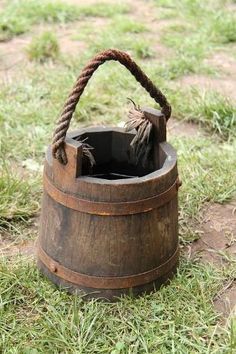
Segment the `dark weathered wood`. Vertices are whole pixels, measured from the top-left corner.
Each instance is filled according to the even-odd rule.
[[[154,140],[160,143],[166,141],[166,121],[165,117],[161,112],[151,108],[142,108],[142,110],[146,118],[151,122],[153,126],[153,130]],[[160,168],[161,164],[159,144],[154,144],[153,159],[154,157],[154,164],[156,168]]]
[[[82,212],[66,206],[57,201],[44,189],[40,228],[39,245],[51,261],[46,265],[39,256],[38,264],[41,270],[56,284],[67,287],[69,291],[86,293],[88,297],[98,297],[114,300],[121,295],[128,294],[138,295],[145,292],[149,292],[157,288],[173,275],[177,267],[178,231],[178,210],[177,193],[173,194],[172,199],[148,210],[140,210],[136,213],[121,215],[99,215],[87,212]],[[122,203],[128,204],[165,193],[178,180],[176,152],[164,139],[165,135],[164,131],[157,133],[162,142],[156,142],[155,150],[158,155],[158,164],[153,171],[153,160],[145,171],[142,166],[135,166],[129,144],[133,137],[133,133],[126,133],[121,129],[90,128],[68,134],[66,145],[68,163],[65,167],[52,157],[51,148],[47,150],[44,174],[52,185],[64,193],[89,202]],[[85,175],[89,172],[82,162],[82,150],[81,145],[76,139],[79,135],[88,137],[88,143],[94,147],[94,155],[97,165],[92,172],[95,176]],[[57,269],[58,265],[63,267],[61,274],[68,274],[67,269],[79,274],[74,279],[88,279],[88,284],[94,276],[94,287],[90,287],[72,283],[57,275]],[[102,288],[102,284],[109,284],[108,278],[117,278],[122,278],[116,283],[123,284],[123,277],[132,278],[124,288]],[[138,176],[132,178],[128,177],[115,180],[95,177],[104,169],[106,173],[114,173]],[[162,126],[157,124],[156,130],[165,130],[165,121]],[[156,268],[157,279],[150,281],[155,273]],[[101,279],[101,289],[99,289],[99,279]],[[158,117],[161,123],[163,117]],[[163,267],[165,263],[170,265]],[[137,285],[130,287],[132,283]]]

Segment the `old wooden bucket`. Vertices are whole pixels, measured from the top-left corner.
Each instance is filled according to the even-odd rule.
[[[97,297],[113,300],[124,294],[136,295],[157,289],[175,272],[178,261],[178,210],[177,195],[179,184],[175,150],[166,141],[166,120],[170,117],[171,109],[165,97],[154,85],[131,58],[127,54],[117,50],[108,50],[99,54],[85,67],[77,81],[65,105],[54,135],[53,144],[47,149],[44,173],[44,189],[38,245],[38,266],[45,275],[55,283],[71,292],[80,292],[90,297]],[[84,88],[95,70],[107,60],[116,60],[126,67],[137,80],[162,107],[161,112],[151,109],[138,110],[144,120],[151,123],[151,133],[153,144],[145,166],[137,158],[131,149],[136,132],[117,128],[87,128],[67,133],[71,118]],[[96,162],[94,166],[90,166],[88,157],[91,151]],[[86,153],[87,144],[94,148]],[[142,132],[136,126],[137,134]]]

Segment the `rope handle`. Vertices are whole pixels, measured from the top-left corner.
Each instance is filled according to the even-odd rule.
[[[149,94],[161,107],[161,111],[167,120],[171,117],[171,107],[166,98],[162,93],[132,59],[127,53],[116,49],[109,49],[97,54],[83,69],[65,103],[60,117],[53,135],[52,150],[53,157],[57,159],[60,163],[65,164],[67,163],[67,157],[65,152],[64,143],[69,125],[78,102],[89,80],[100,65],[107,61],[115,60],[127,68],[136,79],[146,90]]]

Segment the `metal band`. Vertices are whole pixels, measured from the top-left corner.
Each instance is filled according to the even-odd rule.
[[[67,281],[80,287],[83,287],[99,289],[119,289],[130,288],[146,284],[156,280],[160,277],[170,272],[174,267],[178,261],[179,251],[179,246],[174,253],[166,262],[154,269],[138,274],[120,277],[94,276],[79,273],[65,267],[51,258],[39,245],[38,247],[38,257],[41,262],[53,273],[57,276]]]
[[[131,214],[144,213],[160,207],[168,202],[176,196],[180,184],[178,177],[174,184],[168,189],[164,192],[155,196],[144,199],[134,201],[124,202],[98,202],[79,198],[76,196],[62,191],[52,184],[48,177],[44,173],[44,189],[52,199],[68,208],[73,209],[80,212],[92,214],[105,216],[116,215],[127,215]]]

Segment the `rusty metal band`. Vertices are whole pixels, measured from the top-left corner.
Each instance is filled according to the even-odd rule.
[[[76,272],[63,266],[59,263],[51,258],[39,245],[38,248],[38,259],[53,273],[57,276],[64,280],[68,282],[76,285],[82,287],[101,289],[118,289],[131,288],[137,286],[143,285],[154,281],[168,273],[174,268],[178,261],[179,253],[179,246],[175,251],[171,257],[163,264],[155,268],[145,272],[133,275],[119,277],[95,276],[88,275]]]
[[[180,184],[178,178],[171,187],[164,192],[160,194],[144,199],[134,201],[124,202],[100,202],[82,199],[78,197],[68,193],[63,192],[54,185],[44,173],[44,189],[52,199],[68,208],[81,212],[86,213],[105,216],[118,215],[125,215],[143,213],[150,211],[156,208],[158,208],[167,203],[174,198],[177,193],[178,188]]]

